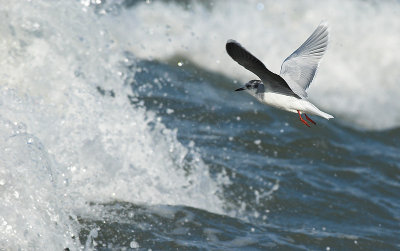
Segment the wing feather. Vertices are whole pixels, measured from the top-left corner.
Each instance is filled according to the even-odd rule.
[[[226,50],[229,55],[238,63],[248,70],[252,72],[260,78],[264,84],[266,89],[274,92],[278,92],[284,94],[292,96],[297,96],[290,88],[282,77],[268,70],[263,63],[249,52],[240,44],[234,40],[231,39],[226,42]]]
[[[306,89],[309,87],[316,73],[319,63],[327,48],[329,39],[329,32],[327,23],[323,22],[316,29],[305,42],[282,63],[280,75],[289,85],[292,90],[301,97],[307,97]]]

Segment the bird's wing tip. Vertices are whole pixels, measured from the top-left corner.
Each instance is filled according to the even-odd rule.
[[[228,44],[231,43],[237,43],[235,44],[239,43],[237,41],[233,39],[229,39],[229,41],[228,39],[226,43]]]
[[[323,18],[319,24],[321,26],[329,26],[328,20],[324,19]]]
[[[328,29],[329,25],[329,24],[327,20],[322,20],[319,25],[320,26],[327,27]]]

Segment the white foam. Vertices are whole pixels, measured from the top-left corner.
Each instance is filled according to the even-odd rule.
[[[121,64],[125,41],[112,39],[107,28],[109,19],[100,19],[84,6],[74,1],[2,2],[0,29],[0,144],[7,147],[0,154],[0,196],[2,200],[0,207],[0,246],[9,249],[61,250],[66,246],[72,250],[80,248],[81,243],[72,239],[71,235],[78,236],[79,230],[76,215],[96,215],[95,209],[89,206],[89,202],[108,202],[117,200],[149,205],[154,204],[183,205],[201,208],[218,213],[224,213],[223,203],[217,195],[219,191],[219,182],[211,178],[207,167],[193,148],[183,146],[177,139],[177,130],[166,128],[155,114],[140,106],[132,107],[127,97],[131,90],[124,82],[131,72],[125,71]],[[103,96],[96,90],[97,86],[114,91],[115,98]],[[186,155],[191,155],[193,160],[187,160]]]
[[[274,72],[279,73],[281,62],[304,42],[322,20],[327,20],[331,28],[329,49],[321,64],[317,75],[309,90],[309,98],[319,106],[336,117],[369,129],[382,129],[400,126],[400,102],[396,99],[400,94],[400,74],[396,66],[400,65],[400,38],[398,34],[400,23],[396,21],[400,12],[400,7],[397,1],[354,1],[338,0],[319,1],[315,0],[297,1],[288,0],[278,1],[214,1],[211,10],[195,1],[187,9],[172,2],[164,3],[160,1],[149,4],[143,3],[119,14],[120,24],[111,32],[119,38],[129,30],[130,50],[136,55],[143,58],[153,58],[164,60],[181,55],[209,70],[223,73],[230,77],[245,81],[253,76],[234,62],[225,52],[225,42],[231,38],[236,39],[261,59]]]
[[[27,250],[48,248],[52,250],[62,250],[67,246],[73,247],[77,245],[71,237],[77,235],[75,222],[70,220],[58,197],[63,195],[57,192],[55,177],[54,163],[39,139],[25,132],[25,125],[7,120],[0,116],[0,143],[2,147],[0,154],[0,163],[1,167],[0,174],[0,195],[2,199],[0,206],[0,247],[5,250],[14,250],[18,249]]]

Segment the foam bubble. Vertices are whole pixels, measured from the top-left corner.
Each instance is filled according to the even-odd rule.
[[[0,242],[1,247],[7,250],[20,249],[24,250],[28,247],[39,249],[46,247],[53,250],[61,250],[66,247],[76,247],[77,243],[70,237],[77,236],[77,227],[74,221],[69,220],[68,212],[62,209],[62,195],[58,192],[55,180],[56,172],[54,163],[47,151],[38,138],[25,132],[21,131],[20,124],[12,122],[0,116],[0,144],[4,147],[0,154],[0,161],[2,168],[0,171],[0,176],[3,180],[0,184],[0,194],[2,198],[2,202],[0,205],[0,229],[1,233]]]

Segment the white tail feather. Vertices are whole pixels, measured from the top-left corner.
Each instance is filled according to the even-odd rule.
[[[319,112],[317,115],[322,117],[328,120],[334,118],[333,116],[327,113],[320,111]]]

